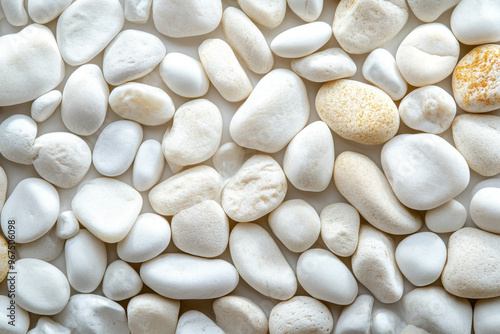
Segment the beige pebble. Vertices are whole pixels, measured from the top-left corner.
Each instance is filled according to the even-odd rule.
[[[330,251],[339,256],[347,257],[352,255],[356,249],[358,242],[358,238],[360,223],[360,215],[354,207],[345,203],[336,203],[327,206],[322,210],[320,215],[321,225],[321,236],[323,241]]]
[[[238,4],[241,8],[252,20],[261,25],[269,29],[275,28],[281,24],[285,16],[286,8],[286,0],[238,0]]]
[[[268,330],[268,320],[262,309],[252,301],[246,298],[238,296],[225,296],[214,301],[213,306],[217,325],[227,333],[236,334],[266,334]]]
[[[1,236],[0,237],[0,282],[2,282],[6,277],[9,271],[10,267],[8,261],[9,261],[8,254],[8,244],[6,240],[6,239]]]
[[[174,334],[175,332],[180,306],[180,301],[170,299],[151,293],[146,293],[133,297],[127,305],[128,325],[132,334]]]

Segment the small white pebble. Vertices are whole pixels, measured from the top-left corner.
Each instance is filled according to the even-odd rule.
[[[436,233],[448,233],[456,231],[463,227],[466,221],[467,217],[467,210],[461,203],[454,199],[453,199],[438,207],[427,211],[425,215],[425,223],[428,228],[432,231]]]
[[[28,22],[28,16],[24,7],[24,0],[0,0],[0,3],[3,9],[5,17],[10,24],[14,26],[25,26]]]
[[[291,65],[292,70],[300,76],[308,80],[315,82],[325,82],[353,76],[357,70],[356,64],[354,62],[345,51],[340,48],[331,48],[314,53],[303,58],[292,60]]]
[[[259,24],[269,29],[275,28],[281,24],[284,19],[286,10],[286,0],[238,0],[238,4],[243,11],[254,21]]]
[[[287,0],[288,5],[293,12],[303,20],[307,22],[311,22],[316,20],[320,15],[323,9],[324,0]]]
[[[479,228],[489,232],[500,234],[500,226],[499,222],[500,212],[500,188],[492,187],[481,188],[472,198],[469,209],[472,220]]]
[[[157,140],[150,139],[143,142],[139,148],[136,155],[133,166],[132,178],[134,187],[140,192],[148,190],[156,184],[160,179],[164,169],[165,161],[161,147],[161,145]]]
[[[147,22],[150,16],[152,0],[124,0],[124,10],[125,18],[130,22],[138,23],[143,24]]]
[[[121,260],[117,260],[109,264],[103,277],[102,288],[104,295],[111,300],[118,301],[124,300],[132,297],[136,295],[141,291],[143,284],[139,275],[129,264]]]
[[[407,91],[407,85],[398,68],[395,59],[389,51],[380,48],[371,52],[366,59],[363,65],[362,70],[363,77],[368,81],[385,91],[392,99],[396,101],[402,99],[405,95]]]
[[[44,334],[48,333],[53,334],[71,334],[70,330],[54,321],[47,317],[40,317],[38,320],[36,327],[30,330],[27,334]]]
[[[40,24],[45,24],[55,19],[71,4],[72,0],[53,0],[49,1],[43,0],[28,0],[27,5],[28,14],[33,21]]]
[[[356,209],[349,204],[343,203],[336,203],[327,206],[322,210],[320,215],[321,225],[321,236],[323,241],[330,251],[339,256],[351,256],[354,252],[358,244],[358,239],[360,224],[360,216]]]
[[[43,95],[38,98],[32,103],[31,110],[31,117],[37,122],[42,122],[46,120],[51,116],[62,101],[62,96],[61,92],[57,90],[53,90]]]
[[[73,211],[69,210],[60,213],[56,225],[56,237],[63,239],[68,239],[73,237],[79,232],[80,228],[79,223],[74,215]]]
[[[328,42],[332,35],[332,29],[330,25],[322,21],[318,21],[294,27],[284,31],[278,35],[271,41],[270,48],[278,56],[286,58],[297,58],[304,57],[311,54],[319,49]]]
[[[28,116],[20,114],[8,117],[0,125],[0,152],[6,159],[20,164],[31,165],[36,154],[36,151],[33,146],[38,131],[38,127],[35,121]]]

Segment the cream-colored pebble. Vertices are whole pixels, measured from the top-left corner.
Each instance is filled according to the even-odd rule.
[[[241,334],[266,334],[268,330],[268,320],[265,314],[261,308],[249,299],[239,296],[227,296],[215,300],[213,304],[213,308],[215,315],[217,325],[223,329],[226,333]]]
[[[132,334],[175,334],[180,307],[180,301],[170,299],[151,293],[146,293],[134,297],[130,300],[127,307],[128,325]]]
[[[325,50],[317,52],[302,58],[292,60],[291,67],[295,73],[308,80],[315,82],[325,82],[353,76],[356,72],[357,68],[354,62],[345,51],[340,48],[330,48]]]
[[[360,215],[354,207],[345,203],[336,203],[327,206],[320,212],[321,228],[321,236],[323,241],[330,251],[339,256],[345,257],[350,256],[353,254],[357,247],[360,224]]]
[[[238,0],[238,4],[243,11],[254,21],[259,24],[269,29],[275,28],[281,24],[285,16],[286,8],[286,0]]]

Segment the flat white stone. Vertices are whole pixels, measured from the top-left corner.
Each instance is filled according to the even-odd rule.
[[[265,229],[258,225],[253,223],[240,223],[232,229],[229,242],[231,258],[240,275],[249,285],[260,293],[268,297],[280,300],[286,300],[292,297],[295,293],[297,289],[297,281],[293,271],[270,234]]]
[[[8,106],[22,103],[33,100],[52,90],[63,80],[65,72],[64,62],[62,60],[57,43],[52,33],[47,27],[36,24],[32,24],[15,34],[11,34],[0,36],[0,49],[4,50],[0,56],[0,86],[2,90],[0,94],[0,106]],[[20,1],[1,1],[12,4]],[[38,52],[32,52],[35,48]]]
[[[291,60],[291,69],[300,76],[308,80],[315,82],[325,82],[353,76],[357,70],[356,64],[354,62],[341,48],[331,48],[314,53],[303,58]]]
[[[500,311],[500,299],[498,296],[497,298],[485,299],[477,300],[474,307],[473,323],[474,325],[474,333],[479,334],[484,334],[493,333],[500,328],[500,319],[496,316]]]
[[[117,176],[122,174],[129,169],[133,162],[143,138],[143,131],[141,125],[133,121],[121,120],[110,123],[106,126],[99,135],[95,144],[93,152],[93,163],[98,172],[105,176]]]
[[[450,22],[452,31],[460,42],[467,44],[471,44],[476,45],[480,44],[493,43],[500,41],[500,23],[497,19],[500,14],[500,3],[494,0],[487,0],[477,1],[465,0],[459,1],[456,0],[452,1],[459,4],[453,11]]]
[[[31,116],[34,120],[38,122],[42,122],[46,120],[53,114],[56,109],[60,104],[62,100],[62,95],[60,91],[56,90],[52,90],[36,99],[33,103],[31,107]]]
[[[129,264],[121,260],[117,260],[109,264],[103,277],[102,288],[104,295],[111,300],[118,301],[124,300],[132,297],[138,294],[142,290],[143,284],[139,275]]]
[[[232,177],[240,168],[243,165],[245,156],[245,150],[233,142],[229,142],[220,146],[212,157],[212,162],[215,168],[221,175],[225,179]]]
[[[470,215],[474,223],[480,228],[489,232],[500,234],[500,226],[499,222],[500,212],[500,188],[490,187],[480,189],[472,198],[469,209]]]
[[[304,21],[309,22],[315,21],[320,15],[323,9],[324,0],[287,0],[288,5],[293,12]]]
[[[245,102],[240,106],[232,118],[229,129],[231,137],[238,145],[268,153],[274,153],[282,150],[306,124],[309,117],[310,105],[305,86],[301,79],[292,71],[284,69],[275,69],[267,74],[261,79]]]
[[[286,0],[238,0],[238,4],[243,11],[249,17],[255,22],[269,29],[275,28],[281,24],[285,16],[286,8]]]
[[[356,249],[358,243],[358,239],[360,224],[360,215],[354,207],[345,203],[337,203],[326,206],[320,213],[321,229],[321,236],[323,241],[330,251],[339,256],[346,257],[352,255]]]
[[[461,203],[453,199],[433,209],[427,211],[425,215],[425,223],[427,227],[430,230],[436,233],[447,233],[454,232],[458,230],[463,227],[467,219],[467,210]]]
[[[184,313],[182,315],[179,319],[175,333],[178,334],[202,333],[211,334],[224,334],[225,332],[219,327],[209,318],[205,315],[198,311],[192,310]]]
[[[124,14],[119,0],[78,0],[70,5],[60,16],[57,23],[57,40],[62,56],[67,64],[74,66],[83,64],[91,60],[105,48],[121,30],[124,23]]]
[[[238,296],[225,296],[214,301],[213,306],[217,325],[223,329],[227,333],[241,333],[264,334],[268,333],[268,320],[266,315],[260,307],[250,300],[246,298]]]
[[[383,90],[395,101],[402,99],[405,95],[407,91],[407,84],[405,80],[402,76],[397,66],[396,61],[392,54],[385,49],[379,48],[370,53],[363,64],[362,71],[363,77],[368,81]]]
[[[297,58],[304,57],[311,54],[319,49],[328,42],[332,35],[332,29],[330,25],[322,21],[318,21],[294,27],[284,31],[278,35],[271,41],[270,48],[278,56],[286,58]]]
[[[73,211],[68,210],[59,214],[58,220],[57,220],[55,232],[57,237],[61,239],[68,239],[73,237],[79,232],[80,228],[79,223],[74,215]]]
[[[37,124],[28,116],[20,114],[16,114],[5,119],[0,125],[0,153],[7,159],[16,163],[28,165],[32,165],[36,152],[33,146],[38,130]]]
[[[34,241],[28,243],[20,244],[16,245],[17,255],[21,258],[32,258],[41,260],[47,262],[53,261],[55,259],[60,255],[63,250],[64,246],[64,239],[60,239],[56,234],[56,229],[54,226],[50,231],[46,233],[41,237]]]
[[[234,290],[238,283],[239,279],[238,273],[233,265],[221,259],[205,259],[189,255],[178,253],[167,253],[159,256],[141,265],[140,274],[144,283],[156,292],[164,297],[183,300],[190,299],[211,299],[223,296]]]
[[[124,0],[124,14],[126,19],[130,22],[138,23],[143,24],[147,22],[150,16],[151,8],[152,4],[152,0]]]
[[[44,24],[50,22],[56,18],[71,4],[72,0],[54,0],[50,1],[42,0],[28,0],[27,5],[28,14],[33,21],[40,24]]]
[[[344,307],[337,321],[334,334],[346,334],[351,333],[370,334],[370,325],[372,314],[374,299],[371,295],[363,294],[358,296],[352,304]]]
[[[58,192],[50,183],[38,178],[26,178],[19,182],[5,203],[1,215],[1,225],[4,235],[8,235],[8,221],[11,220],[15,221],[15,239],[16,243],[26,243],[31,242],[39,238],[49,231],[56,222],[59,212],[60,205]]]
[[[143,142],[139,148],[136,155],[133,166],[132,178],[134,187],[139,191],[146,191],[153,187],[160,179],[164,169],[165,161],[161,147],[161,144],[157,141],[153,139],[150,139]]]
[[[371,324],[371,330],[372,334],[376,334],[399,333],[403,334],[402,331],[406,324],[397,314],[392,311],[388,309],[383,308],[373,312]]]
[[[53,334],[71,334],[70,330],[47,317],[40,317],[38,320],[36,327],[30,330],[27,334],[44,334],[48,333]]]
[[[106,114],[108,105],[109,89],[101,70],[97,65],[91,64],[87,64],[80,67],[73,72],[67,80],[63,91],[61,109],[61,114],[64,125],[72,132],[79,135],[86,136],[93,134],[100,128],[104,121]]]
[[[30,314],[18,305],[16,305],[14,300],[5,295],[0,295],[0,311],[1,309],[0,318],[0,329],[2,333],[9,334],[24,334],[28,331],[30,322]],[[14,321],[15,319],[15,327],[8,323]],[[15,315],[10,312],[14,309]]]
[[[161,216],[153,213],[144,213],[139,216],[126,237],[117,244],[117,253],[119,257],[125,261],[133,263],[145,262],[161,254],[167,247],[170,242],[171,234],[170,227],[167,220]]]
[[[429,0],[408,0],[408,3],[412,11],[419,20],[426,22],[433,22],[439,17],[446,11],[461,2],[463,0],[443,0],[439,1]]]
[[[25,26],[28,22],[28,16],[24,7],[24,0],[0,0],[0,5],[1,5],[6,19],[11,25],[16,26]]]
[[[168,299],[152,293],[147,293],[133,297],[129,302],[127,307],[128,325],[129,328],[132,333],[143,334],[174,334],[176,328],[180,306],[180,301]]]

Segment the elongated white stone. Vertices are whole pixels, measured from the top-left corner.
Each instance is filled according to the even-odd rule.
[[[157,140],[149,139],[142,143],[138,150],[134,161],[132,178],[133,176],[133,186],[139,191],[144,191],[148,190],[156,184],[160,179],[164,169],[165,161],[162,151],[161,145]]]
[[[34,101],[31,107],[31,116],[34,120],[38,122],[42,122],[46,120],[51,116],[62,101],[62,96],[61,92],[57,90],[53,90],[41,96]]]
[[[278,56],[286,58],[298,58],[306,56],[316,51],[324,45],[332,37],[332,30],[330,25],[324,22],[318,21],[316,22],[310,23],[291,28],[281,33],[273,39],[270,45],[272,51]]]
[[[27,8],[30,18],[35,22],[40,24],[44,24],[49,22],[53,20],[58,16],[71,4],[72,0],[54,0],[50,1],[42,0],[28,0]]]

